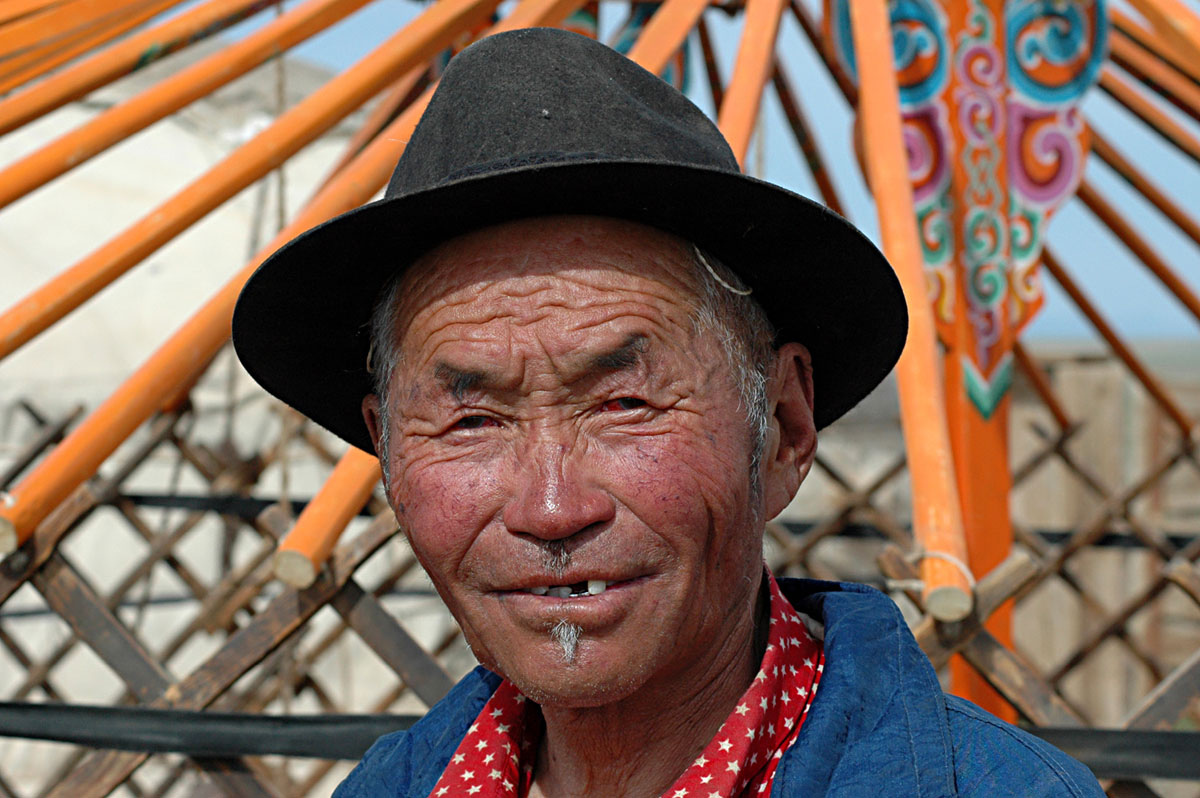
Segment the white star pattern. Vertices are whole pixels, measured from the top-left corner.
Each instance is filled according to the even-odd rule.
[[[822,647],[807,631],[772,577],[768,577],[771,598],[767,647],[755,678],[719,730],[689,767],[661,798],[736,798],[769,794],[778,763],[794,740],[815,695],[824,664]],[[538,708],[530,703],[531,712],[525,712],[525,698],[512,683],[503,680],[474,720],[430,794],[436,798],[471,796],[475,798],[516,798],[527,793],[531,785],[542,726]]]

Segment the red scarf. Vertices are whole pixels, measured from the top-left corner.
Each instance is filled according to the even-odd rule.
[[[779,759],[796,738],[816,692],[824,666],[822,645],[814,640],[791,605],[783,596],[769,571],[770,613],[768,644],[758,674],[728,718],[701,754],[664,794],[662,798],[734,798],[769,794]],[[456,798],[461,795],[482,798],[523,798],[528,795],[543,727],[540,711],[533,711],[514,685],[505,679],[473,722],[429,798]]]

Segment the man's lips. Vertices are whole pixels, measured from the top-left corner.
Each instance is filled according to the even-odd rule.
[[[626,587],[645,578],[641,576],[618,577],[612,576],[591,576],[584,578],[558,577],[539,577],[532,580],[522,580],[521,586],[496,591],[497,593],[509,595],[526,595],[550,599],[585,598],[602,595],[610,589]]]

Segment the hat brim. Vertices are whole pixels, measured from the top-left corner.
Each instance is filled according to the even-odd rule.
[[[259,267],[244,287],[233,318],[234,345],[246,369],[265,389],[355,446],[374,452],[360,409],[363,397],[373,390],[366,366],[369,338],[366,321],[382,287],[391,276],[437,244],[468,231],[519,218],[566,214],[610,216],[640,222],[690,240],[725,263],[744,279],[778,331],[777,342],[801,341],[812,354],[816,426],[827,426],[859,402],[886,377],[900,355],[907,331],[907,311],[898,281],[884,257],[864,234],[822,205],[764,181],[721,170],[659,163],[591,161],[525,166],[442,184],[432,189],[371,203],[321,224],[284,246]]]

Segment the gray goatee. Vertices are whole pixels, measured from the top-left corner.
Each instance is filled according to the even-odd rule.
[[[552,628],[550,632],[552,639],[560,646],[564,662],[569,664],[574,661],[578,644],[582,631],[581,627],[560,618]]]

